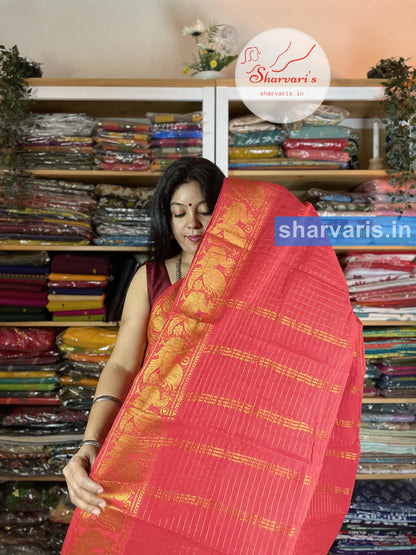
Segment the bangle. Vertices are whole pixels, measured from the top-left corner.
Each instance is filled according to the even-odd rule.
[[[78,451],[83,445],[93,445],[98,448],[101,449],[102,445],[101,443],[95,440],[88,439],[81,441],[81,442],[78,447]]]
[[[117,398],[113,396],[109,395],[102,395],[93,399],[92,405],[93,405],[97,402],[106,400],[111,401],[115,403],[120,407],[122,406],[122,402]]]

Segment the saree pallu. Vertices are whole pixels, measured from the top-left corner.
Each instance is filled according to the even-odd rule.
[[[361,325],[349,305],[348,290],[332,247],[274,247],[274,217],[281,215],[314,215],[313,207],[304,205],[282,187],[271,183],[226,179],[215,211],[187,276],[167,289],[154,303],[149,323],[149,342],[145,361],[94,464],[91,477],[103,486],[107,506],[98,518],[77,509],[73,518],[62,554],[173,554],[326,554],[337,533],[348,509],[359,458],[359,427],[364,369]]]

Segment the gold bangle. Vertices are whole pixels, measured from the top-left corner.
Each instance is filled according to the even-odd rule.
[[[115,403],[120,407],[122,406],[122,402],[120,400],[113,396],[109,395],[102,395],[93,399],[92,405],[93,405],[98,402],[106,400],[111,401]]]

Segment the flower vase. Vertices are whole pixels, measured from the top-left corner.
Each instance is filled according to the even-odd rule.
[[[220,72],[215,70],[204,70],[206,71],[201,71],[196,73],[192,75],[192,78],[197,79],[218,79],[220,76]]]

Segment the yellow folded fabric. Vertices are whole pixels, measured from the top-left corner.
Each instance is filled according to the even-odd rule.
[[[48,301],[53,302],[66,302],[70,301],[79,302],[88,302],[90,301],[103,302],[105,298],[105,294],[99,295],[79,295],[49,294],[47,297]]]
[[[0,371],[0,378],[39,378],[56,377],[56,373],[52,371],[36,371],[8,372]]]
[[[46,308],[51,312],[66,311],[79,310],[83,310],[96,309],[103,308],[104,304],[103,300],[98,301],[62,301],[64,302],[52,301],[48,302]]]
[[[50,281],[98,281],[107,282],[108,278],[106,275],[82,274],[69,274],[57,273],[51,272],[49,276]]]
[[[117,327],[100,328],[88,327],[83,328],[69,327],[60,334],[57,339],[58,346],[61,342],[68,345],[88,347],[95,349],[99,349],[105,346],[114,346],[117,337],[118,331]]]

